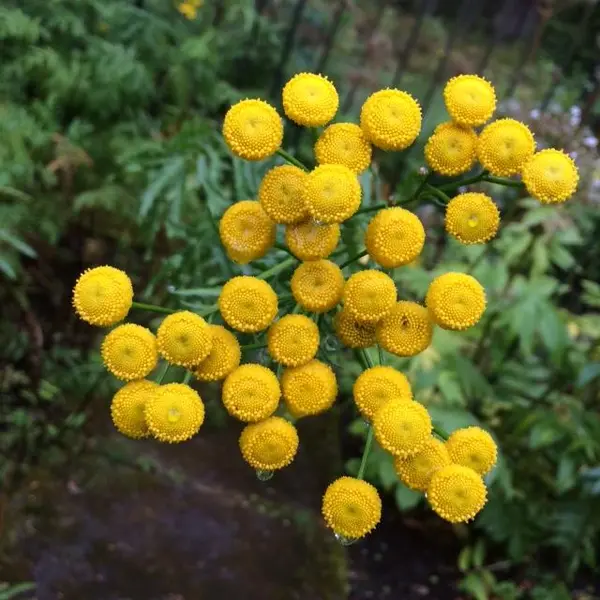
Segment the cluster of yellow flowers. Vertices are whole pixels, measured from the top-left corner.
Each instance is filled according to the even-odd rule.
[[[186,0],[180,3],[177,8],[180,13],[188,20],[192,20],[196,18],[198,9],[203,5],[203,0]]]
[[[300,443],[293,420],[328,411],[337,399],[338,387],[335,372],[324,361],[320,335],[330,322],[320,315],[331,314],[332,333],[347,347],[356,350],[366,368],[353,384],[353,403],[370,427],[358,477],[340,477],[325,490],[322,509],[326,523],[341,539],[354,540],[370,532],[381,519],[381,501],[376,489],[362,478],[372,439],[393,456],[399,479],[410,488],[424,492],[433,511],[450,522],[469,521],[484,507],[487,491],[482,477],[494,467],[498,450],[491,436],[479,427],[460,428],[448,436],[435,427],[426,408],[415,399],[406,375],[385,364],[374,365],[367,348],[374,346],[400,357],[416,356],[430,345],[434,327],[462,332],[479,322],[487,305],[484,289],[472,275],[450,271],[432,280],[423,303],[400,299],[393,279],[382,270],[408,265],[422,253],[426,232],[417,215],[399,206],[377,208],[364,233],[365,252],[340,266],[328,258],[339,245],[341,224],[352,218],[361,208],[361,186],[357,176],[371,164],[373,146],[387,151],[404,149],[414,142],[421,130],[421,110],[416,100],[404,91],[388,89],[371,94],[362,107],[359,123],[328,124],[338,111],[338,93],[327,77],[301,72],[286,83],[281,101],[287,118],[300,126],[325,127],[314,144],[316,166],[311,171],[282,149],[283,122],[276,109],[260,99],[245,99],[231,107],[224,118],[223,138],[236,156],[255,162],[279,154],[289,163],[271,168],[264,176],[254,200],[241,200],[227,209],[220,221],[220,239],[230,259],[242,265],[263,257],[274,246],[278,224],[283,226],[287,251],[299,261],[288,281],[296,307],[291,314],[280,314],[279,297],[267,280],[275,271],[233,277],[221,288],[217,306],[224,325],[213,324],[190,311],[170,311],[155,333],[136,324],[121,324],[108,333],[102,345],[102,357],[108,370],[126,383],[113,398],[111,410],[116,429],[133,439],[151,435],[160,441],[179,442],[196,435],[205,418],[200,395],[185,382],[162,385],[145,379],[155,368],[160,357],[169,364],[183,366],[200,381],[222,381],[222,403],[229,414],[246,424],[239,441],[242,456],[262,477],[291,463]],[[577,170],[569,157],[556,149],[536,152],[533,137],[525,125],[505,118],[490,124],[478,135],[473,128],[485,123],[495,110],[495,89],[481,77],[464,75],[449,80],[443,93],[451,121],[438,126],[426,144],[425,157],[431,169],[445,176],[468,172],[477,158],[492,178],[521,173],[527,191],[544,202],[562,202],[576,189]],[[109,326],[121,322],[135,304],[130,278],[117,268],[103,266],[82,273],[74,288],[74,306],[80,317],[92,325]],[[446,230],[464,244],[481,243],[496,235],[500,215],[491,197],[470,191],[452,198],[446,208]],[[243,348],[232,331],[262,335],[271,359],[279,365],[277,373],[261,364],[242,363]],[[366,268],[345,277],[343,271],[363,255],[378,268]],[[279,273],[296,261],[292,259],[275,267]],[[283,397],[285,410],[275,417]]]

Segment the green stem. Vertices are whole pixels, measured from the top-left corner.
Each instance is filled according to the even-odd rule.
[[[365,249],[353,257],[347,260],[347,261],[340,265],[340,269],[343,269],[368,254],[368,251]]]
[[[273,246],[274,248],[282,251],[285,252],[291,256],[295,258],[291,251],[285,245],[281,244],[274,244]]]
[[[429,171],[422,179],[418,187],[413,194],[406,203],[407,204],[419,198],[423,190],[427,186],[432,174]]]
[[[366,349],[363,348],[358,351],[362,354],[364,364],[368,365],[368,368],[373,368],[374,364],[369,354],[366,350]]]
[[[156,380],[156,383],[161,384],[171,365],[167,362],[166,361],[163,365],[162,369],[158,376]]]
[[[167,314],[171,314],[177,312],[176,310],[155,305],[133,301],[132,304],[132,308],[136,308],[147,311]]]
[[[488,175],[481,179],[486,182],[493,183],[509,187],[520,188],[524,187],[524,182],[502,177],[497,177]]]
[[[354,216],[365,213],[373,212],[377,211],[381,209],[389,208],[389,205],[386,203],[381,203],[370,206],[368,206],[357,211],[353,216]]]
[[[186,370],[186,372],[183,380],[183,384],[188,384],[190,381],[192,377],[192,373],[190,370]]]
[[[364,474],[367,463],[368,458],[372,445],[374,435],[373,434],[373,428],[369,424],[369,427],[364,449],[362,455],[361,462],[357,476],[358,479],[363,479]]]
[[[439,189],[429,184],[426,184],[426,191],[440,200],[446,205],[450,200],[449,196]]]
[[[286,151],[280,148],[275,152],[280,156],[289,163],[304,170],[305,171],[310,170],[300,161]]]
[[[249,344],[241,346],[241,351],[250,350],[261,349],[267,347],[267,344],[263,342],[256,342],[258,343]]]
[[[445,441],[449,438],[449,436],[448,432],[443,429],[439,427],[434,425],[433,428],[433,433],[440,438]]]
[[[438,186],[437,185],[437,189],[442,190],[453,190],[458,188],[464,186],[482,181],[486,177],[488,172],[484,170],[478,174],[461,180]]]
[[[378,353],[379,366],[384,365],[384,360],[383,351],[380,345],[378,343],[377,347]]]
[[[275,275],[289,267],[293,265],[296,261],[295,257],[291,257],[284,261],[261,273],[261,274],[256,277],[259,279],[266,279]]]
[[[216,304],[211,306],[207,307],[205,311],[198,313],[199,315],[203,317],[207,317],[211,315],[219,310],[219,308],[218,304]]]

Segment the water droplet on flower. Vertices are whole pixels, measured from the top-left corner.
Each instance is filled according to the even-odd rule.
[[[266,470],[256,470],[256,475],[258,480],[261,481],[267,481],[271,479],[274,475],[274,471]]]
[[[336,533],[334,533],[334,535],[336,539],[341,545],[345,546],[349,546],[353,544],[357,541],[357,538],[348,538],[340,534]]]

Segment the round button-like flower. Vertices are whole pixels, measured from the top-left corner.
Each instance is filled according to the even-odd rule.
[[[494,237],[499,229],[500,217],[498,209],[492,199],[484,193],[468,192],[456,196],[449,202],[446,208],[445,223],[446,231],[462,243],[467,245],[485,243]]]
[[[146,403],[154,394],[159,387],[155,382],[146,380],[129,381],[115,393],[111,403],[111,416],[116,429],[122,434],[133,439],[139,439],[148,436],[148,428],[145,420],[144,411]]]
[[[535,142],[533,134],[525,124],[514,119],[506,118],[496,121],[486,126],[479,136],[477,153],[480,164],[493,175],[500,176],[508,176],[520,173],[523,166],[535,152]]]
[[[157,331],[157,341],[159,354],[171,364],[187,367],[193,367],[205,359],[210,353],[212,346],[212,339],[209,326],[202,317],[189,311],[181,311],[167,316],[162,322]]]
[[[322,506],[322,511],[326,524],[336,534],[350,540],[358,539],[365,536],[375,528],[381,519],[382,503],[376,488],[365,481],[345,476],[339,478],[329,485],[324,494]]]
[[[484,475],[490,471],[496,463],[497,457],[497,447],[493,439],[489,433],[479,427],[473,426],[454,431],[449,437],[446,443],[446,448],[453,463],[459,464],[472,469],[480,475]]]
[[[543,203],[558,203],[566,201],[575,193],[579,179],[578,169],[570,156],[560,150],[552,149],[545,149],[536,153],[523,165],[522,172],[523,181],[529,194]]]
[[[413,397],[410,383],[404,374],[389,366],[375,366],[362,372],[356,380],[353,387],[353,395],[357,408],[365,419],[372,420],[377,410],[388,400],[394,400],[398,402],[412,401]]]
[[[375,270],[364,270],[351,275],[345,286],[343,295],[344,309],[357,321],[365,323],[376,323],[390,311],[396,301],[397,293],[394,281],[383,272]]]
[[[219,325],[209,325],[209,332],[212,338],[212,347],[208,356],[200,363],[195,367],[193,372],[197,379],[201,381],[217,381],[223,379],[239,366],[241,358],[241,352],[240,345],[237,339],[230,331]]]
[[[490,119],[496,107],[496,97],[494,88],[488,81],[479,76],[466,74],[451,78],[445,86],[443,94],[446,108],[453,121],[463,126],[480,126]]]
[[[127,381],[141,379],[145,377],[156,367],[158,359],[157,343],[155,337],[150,330],[139,325],[128,323],[117,327],[107,334],[102,344],[101,353],[103,361],[108,370],[117,378]]]
[[[374,435],[381,447],[397,457],[404,458],[414,455],[422,449],[431,436],[432,428],[431,420],[428,412],[422,405],[415,401],[405,402],[399,402],[396,398],[387,401],[376,411],[372,421]]]
[[[337,336],[344,345],[350,348],[366,348],[372,346],[376,343],[375,328],[375,323],[358,322],[346,309],[338,312],[334,319],[334,328]]]
[[[283,140],[283,122],[275,108],[266,102],[256,99],[245,99],[232,106],[228,111],[225,117],[223,127],[223,136],[229,148],[236,156],[248,160],[256,161],[265,159],[274,154],[280,147]]]
[[[377,342],[383,349],[398,356],[415,356],[426,349],[430,345],[433,333],[433,327],[426,308],[414,302],[406,301],[400,301],[395,304],[387,315],[377,324],[376,331]]]
[[[305,364],[314,358],[319,348],[319,329],[313,321],[304,315],[291,314],[283,317],[271,326],[267,336],[268,350],[273,359],[286,366],[299,366]]]
[[[258,364],[244,364],[233,371],[225,380],[222,392],[222,401],[228,413],[239,420],[246,422],[258,422],[272,415],[277,408],[281,394],[279,381],[272,371]]]
[[[485,291],[479,282],[473,277],[467,274],[450,272],[437,277],[430,285],[426,297],[426,304],[430,317],[436,324],[444,329],[455,330],[464,330],[476,324],[481,318],[484,312],[486,304]]]
[[[77,280],[73,292],[73,305],[80,318],[92,325],[106,327],[122,321],[128,313],[132,305],[133,295],[133,290],[131,281],[125,272],[110,266],[102,266],[84,271]]]
[[[145,420],[152,435],[161,442],[176,443],[185,441],[196,435],[204,421],[205,413],[204,405],[200,396],[197,392],[187,385],[179,383],[172,383],[160,386],[147,401],[145,407]]]
[[[374,145],[384,150],[393,151],[403,150],[412,144],[419,135],[421,127],[421,110],[417,101],[408,93],[395,89],[385,89],[377,92],[368,97],[362,107],[360,117],[360,125],[367,139]]]
[[[239,331],[249,333],[259,332],[267,328],[276,316],[278,308],[278,302],[276,294],[268,283],[255,277],[245,276],[239,276],[231,279],[223,286],[218,302],[220,312],[227,325]]]
[[[335,401],[338,389],[335,375],[330,366],[318,360],[314,359],[304,365],[285,369],[281,379],[281,385],[284,399],[287,407],[293,417],[298,418],[322,413],[331,408]]]
[[[284,111],[287,117],[298,125],[310,127],[316,127],[325,125],[332,120],[336,113],[339,105],[339,97],[334,85],[324,76],[312,73],[299,73],[290,79],[283,88],[282,96]]]
[[[471,169],[476,159],[477,136],[473,129],[461,126],[450,121],[437,126],[425,145],[425,158],[427,163],[432,170],[442,175],[451,176],[465,173]]]
[[[258,193],[258,199],[265,212],[275,223],[286,224],[298,223],[306,219],[309,213],[302,195],[307,174],[304,170],[292,165],[281,165],[273,168],[266,173],[261,182]]]
[[[351,123],[335,123],[326,128],[316,142],[314,149],[316,159],[319,164],[340,164],[346,166],[354,172],[359,174],[366,170],[371,162],[372,148],[363,131],[358,125]]]
[[[299,259],[303,261],[312,261],[327,257],[335,250],[340,238],[340,228],[338,223],[326,224],[317,223],[312,220],[308,220],[304,222],[288,226],[285,232],[285,240],[291,252]]]
[[[411,263],[419,256],[423,248],[425,240],[425,230],[419,218],[411,212],[401,207],[394,207],[380,210],[372,219],[367,228],[365,236],[365,243],[369,256],[384,268],[394,268]]]
[[[246,425],[240,436],[239,443],[243,458],[250,466],[257,470],[268,471],[274,471],[282,468],[290,464],[296,455],[299,443],[298,434],[293,424],[280,417],[272,416],[262,421]]]
[[[474,518],[486,503],[487,493],[485,485],[481,477],[470,468],[453,464],[443,467],[434,473],[427,489],[427,499],[434,512],[447,521],[454,523],[466,522]]]
[[[304,262],[297,267],[291,279],[291,289],[295,300],[301,307],[310,312],[321,313],[329,311],[337,305],[341,299],[344,288],[344,278],[341,270],[338,265],[328,260],[322,259],[315,261]]]
[[[399,478],[406,486],[417,491],[426,492],[432,477],[439,469],[451,464],[450,457],[444,443],[431,436],[421,450],[415,455],[405,458],[396,458],[394,464],[396,472]]]
[[[264,256],[272,246],[275,240],[275,224],[269,217],[259,202],[247,200],[235,203],[226,210],[219,223],[219,232],[221,241],[230,259],[240,264],[244,264]]]

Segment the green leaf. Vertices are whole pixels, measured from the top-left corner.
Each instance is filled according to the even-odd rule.
[[[387,491],[391,490],[394,485],[398,483],[398,478],[394,468],[393,459],[390,455],[386,454],[383,459],[378,463],[378,474],[383,488]]]
[[[433,405],[427,407],[433,422],[445,430],[451,432],[457,429],[479,424],[479,422],[472,413],[463,409],[457,408],[444,407]]]
[[[16,279],[17,275],[14,268],[4,257],[0,256],[0,270],[10,279]]]
[[[583,366],[578,375],[576,383],[576,386],[581,389],[593,381],[600,376],[600,362],[595,362],[593,363],[589,363]]]
[[[400,483],[397,484],[395,492],[395,498],[398,508],[402,511],[407,511],[415,507],[420,502],[423,497],[421,493],[410,489]]]
[[[0,229],[0,242],[4,242],[11,246],[19,252],[31,258],[36,258],[37,254],[35,250],[29,245],[5,229]]]
[[[572,457],[568,455],[563,455],[560,460],[556,476],[556,488],[559,493],[563,493],[573,488],[577,480],[576,465]]]
[[[465,546],[459,554],[458,559],[458,566],[460,571],[466,572],[470,569],[471,565],[471,559],[473,548],[470,546]]]
[[[478,573],[473,572],[466,576],[459,584],[460,589],[468,593],[473,598],[476,600],[488,600],[489,596],[488,591],[484,582]]]
[[[475,545],[473,551],[473,559],[472,559],[474,567],[478,568],[482,567],[484,561],[485,555],[485,545],[484,541],[481,537]]]
[[[438,384],[439,388],[442,395],[449,405],[464,405],[464,395],[462,390],[456,373],[452,371],[444,371],[439,375]]]
[[[24,583],[12,584],[9,588],[4,590],[0,590],[0,600],[10,600],[28,591],[34,590],[37,586],[32,582],[22,582]]]

